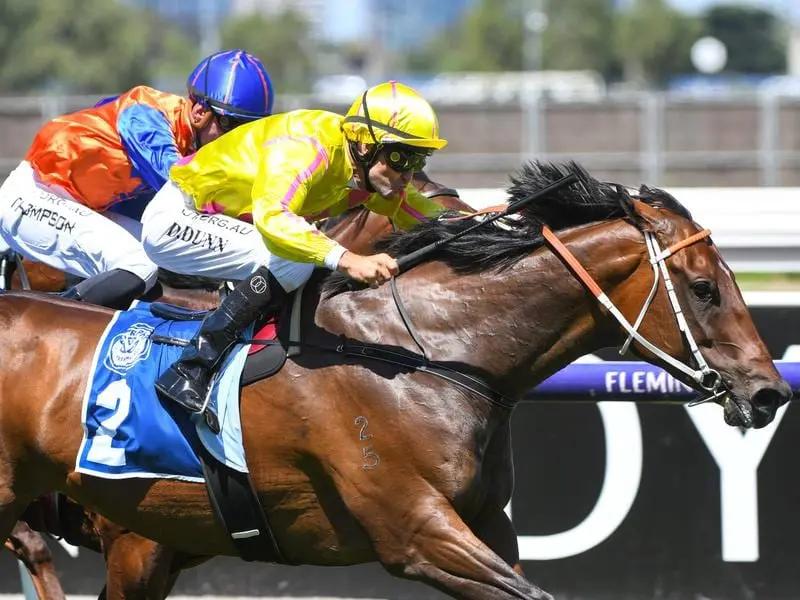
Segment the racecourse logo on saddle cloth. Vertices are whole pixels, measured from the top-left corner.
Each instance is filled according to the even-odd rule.
[[[76,466],[78,472],[105,478],[170,478],[200,482],[204,481],[203,470],[198,454],[201,443],[220,462],[240,472],[247,473],[242,442],[239,409],[239,385],[249,346],[240,344],[228,355],[213,386],[211,402],[215,403],[222,428],[219,435],[212,434],[199,418],[191,415],[173,403],[162,403],[155,393],[154,383],[158,376],[179,357],[182,347],[153,340],[155,336],[188,341],[200,327],[199,320],[175,321],[153,315],[149,303],[139,302],[130,311],[116,312],[98,344],[83,403],[82,422],[84,435]],[[244,336],[251,336],[252,328]]]

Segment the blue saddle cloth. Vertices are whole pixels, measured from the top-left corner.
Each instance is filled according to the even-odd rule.
[[[154,383],[158,376],[178,358],[182,347],[153,341],[154,335],[189,340],[201,326],[199,321],[171,321],[152,315],[149,303],[138,302],[129,311],[116,312],[97,346],[83,402],[82,421],[84,435],[76,463],[77,472],[108,478],[167,478],[201,482],[203,477],[198,451],[202,443],[219,461],[246,473],[239,414],[239,382],[249,345],[238,345],[228,356],[213,387],[211,401],[219,413],[222,430],[218,435],[212,434],[197,416],[190,414],[174,403],[161,401],[155,392]]]

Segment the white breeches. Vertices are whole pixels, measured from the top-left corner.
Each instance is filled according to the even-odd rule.
[[[80,277],[86,278],[115,269],[124,269],[143,279],[148,290],[157,281],[157,266],[147,256],[140,242],[141,224],[133,219],[110,212],[100,213],[79,203],[63,190],[40,182],[29,163],[23,161],[9,176],[0,187],[0,237],[3,241],[0,248],[7,246],[26,257]]]
[[[262,237],[253,225],[221,214],[208,215],[197,212],[192,199],[173,183],[168,181],[147,206],[142,217],[142,243],[148,256],[161,267],[181,274],[202,276],[226,280],[245,280],[261,266],[266,266],[286,291],[291,291],[301,286],[311,276],[314,264],[289,261],[271,254],[266,247]]]

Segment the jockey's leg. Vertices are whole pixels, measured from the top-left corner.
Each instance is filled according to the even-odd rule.
[[[158,379],[156,388],[161,396],[174,401],[195,412],[203,410],[213,369],[223,360],[228,350],[237,340],[242,332],[260,313],[274,311],[281,307],[286,294],[302,285],[311,275],[313,265],[287,261],[270,254],[257,230],[250,224],[221,214],[209,215],[197,213],[191,199],[169,181],[149,204],[142,217],[143,229],[142,243],[152,260],[162,267],[172,271],[241,282],[204,321],[196,337],[192,339],[177,362]],[[214,417],[206,413],[210,428],[214,428]]]
[[[106,273],[111,275],[94,282],[83,282],[78,290],[70,296],[115,307],[127,306],[136,293],[142,293],[154,284],[157,278],[157,267],[147,256],[139,241],[133,220],[117,215],[111,218],[79,203],[62,189],[41,183],[28,163],[23,161],[0,187],[0,235],[10,247],[24,256],[79,277],[88,279]]]
[[[133,300],[141,296],[147,289],[146,282],[135,274],[123,269],[114,269],[85,280],[62,293],[62,297],[77,300],[121,310],[127,309]]]
[[[141,223],[122,214],[107,211],[102,216],[128,234],[137,242],[135,252],[127,258],[126,268],[116,268],[98,274],[77,284],[62,295],[65,297],[122,310],[126,309],[134,299],[138,298],[154,285],[156,268],[139,244],[142,228]],[[109,263],[123,264],[119,259],[115,259],[112,254]],[[127,236],[123,233],[124,239],[128,240]]]
[[[198,412],[203,409],[212,373],[225,356],[227,352],[238,340],[243,330],[263,312],[268,313],[279,310],[283,303],[286,293],[280,284],[266,267],[261,267],[251,276],[237,285],[222,301],[219,307],[205,318],[199,331],[184,349],[178,361],[159,377],[156,383],[156,389],[162,397],[175,401],[191,411]]]

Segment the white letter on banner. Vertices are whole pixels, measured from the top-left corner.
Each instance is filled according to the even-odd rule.
[[[615,531],[626,517],[637,495],[642,471],[642,436],[637,407],[634,403],[606,401],[597,403],[604,427],[606,451],[606,465],[603,486],[595,506],[590,514],[574,528],[557,534],[537,536],[518,536],[520,560],[553,560],[577,555],[599,545]]]
[[[739,430],[724,423],[719,405],[702,405],[686,409],[691,419],[720,469],[722,559],[727,562],[756,562],[759,558],[758,489],[757,470],[767,448],[789,406],[788,402],[777,411],[774,422],[761,430],[748,430],[742,435]],[[790,346],[784,355],[784,360],[797,360],[800,356],[800,346]]]

